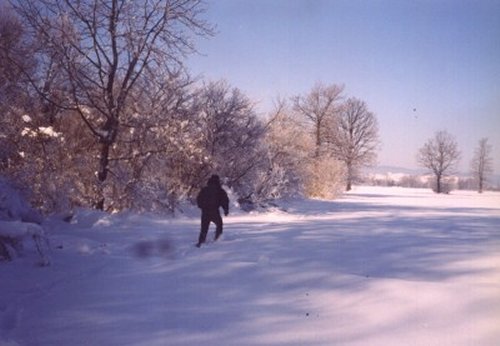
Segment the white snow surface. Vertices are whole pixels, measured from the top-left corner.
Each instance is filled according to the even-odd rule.
[[[175,218],[127,213],[112,215],[81,211],[71,224],[55,220],[44,222],[43,227],[50,240],[52,264],[47,267],[34,266],[30,254],[11,262],[0,263],[0,346],[47,345],[454,345],[500,345],[500,194],[456,191],[449,195],[437,195],[428,190],[372,187],[357,187],[336,201],[312,200],[294,200],[273,211],[249,214],[235,212],[225,219],[225,232],[221,241],[211,242],[199,249],[194,246],[198,236],[199,218],[197,214]],[[213,238],[213,224],[208,237]]]

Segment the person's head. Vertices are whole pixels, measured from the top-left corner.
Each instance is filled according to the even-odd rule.
[[[211,176],[208,181],[208,185],[220,185],[220,180],[219,176],[214,174],[214,175]]]

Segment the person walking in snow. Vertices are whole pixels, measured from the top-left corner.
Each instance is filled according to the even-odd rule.
[[[201,226],[198,243],[195,245],[199,247],[205,242],[210,223],[213,222],[216,226],[215,241],[222,235],[223,229],[223,223],[219,208],[222,207],[224,211],[224,215],[227,216],[229,212],[229,200],[226,191],[221,187],[219,175],[212,175],[208,181],[206,186],[201,190],[197,197],[197,206],[202,210],[201,219]]]

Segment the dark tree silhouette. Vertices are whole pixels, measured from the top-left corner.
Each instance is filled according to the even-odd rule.
[[[491,156],[491,146],[488,142],[488,138],[482,138],[479,142],[474,154],[471,164],[471,168],[474,179],[477,184],[478,192],[481,193],[483,192],[488,175],[493,172],[493,162]]]
[[[346,191],[351,190],[353,182],[357,175],[359,168],[373,164],[376,161],[378,141],[378,127],[377,120],[374,114],[369,112],[365,102],[355,98],[349,98],[343,105],[334,123],[329,136],[334,157],[345,164],[346,172]]]
[[[429,139],[419,151],[417,157],[419,164],[428,169],[434,174],[436,181],[436,193],[448,192],[443,189],[443,178],[454,170],[461,156],[456,140],[447,131],[438,131],[433,138]]]

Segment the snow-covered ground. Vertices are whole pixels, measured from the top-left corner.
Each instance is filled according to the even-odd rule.
[[[198,216],[173,218],[130,214],[114,215],[80,212],[71,224],[60,221],[46,222],[44,226],[51,243],[51,266],[36,267],[36,256],[27,249],[25,257],[0,265],[0,345],[380,345],[499,345],[500,338],[500,194],[456,191],[449,195],[436,195],[428,190],[358,187],[337,201],[310,200],[289,202],[283,210],[255,214],[233,213],[226,220],[223,240],[198,249],[193,246],[198,237]]]

